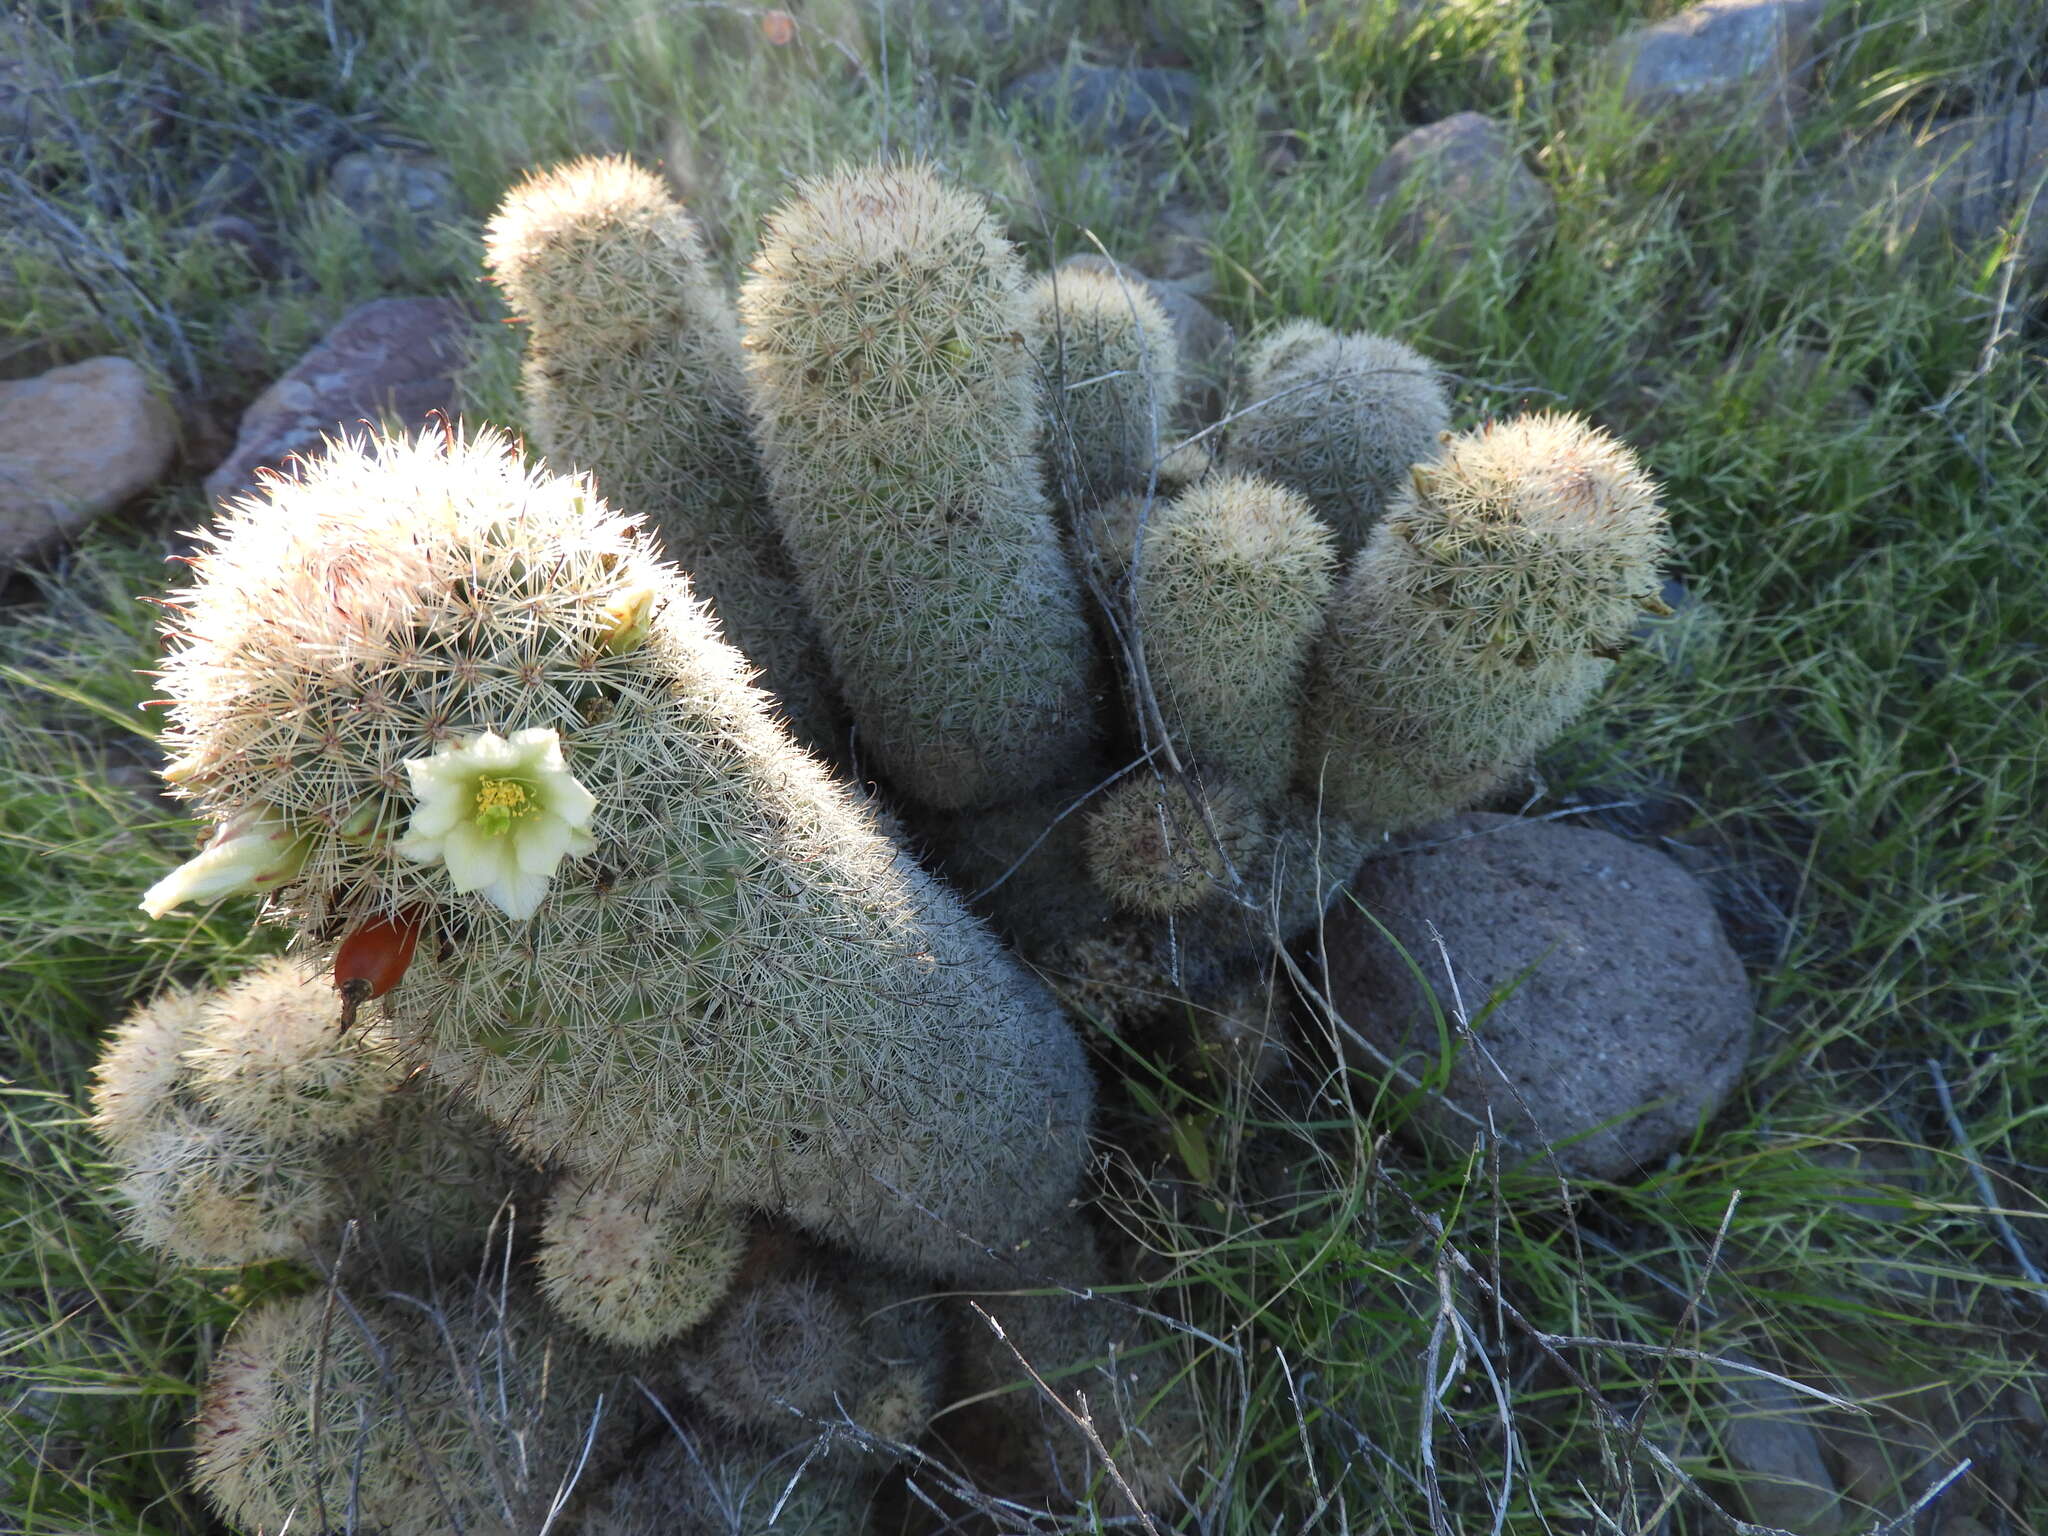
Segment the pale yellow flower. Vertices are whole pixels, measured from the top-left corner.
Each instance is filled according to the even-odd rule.
[[[139,905],[151,918],[159,918],[187,901],[213,899],[243,892],[274,889],[297,876],[311,847],[310,837],[294,834],[288,824],[265,807],[244,811],[224,823],[198,855],[177,867],[147,891]]]
[[[597,801],[567,770],[557,733],[552,728],[528,728],[503,738],[489,731],[464,744],[446,744],[429,757],[408,760],[405,765],[418,803],[396,851],[419,862],[444,862],[457,892],[480,894],[517,920],[534,915],[561,860],[590,852],[596,844],[588,829]]]

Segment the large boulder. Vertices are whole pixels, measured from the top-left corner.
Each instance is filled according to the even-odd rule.
[[[0,574],[53,550],[99,517],[155,483],[169,467],[177,442],[176,410],[153,389],[142,369],[126,357],[107,356],[57,368],[30,379],[0,382]]]
[[[1606,64],[1618,77],[1627,107],[1644,116],[1697,122],[1751,119],[1776,130],[1786,128],[1801,103],[1813,56],[1813,34],[1823,12],[1822,0],[1702,0],[1671,17],[1633,29],[1616,40],[1606,53]]]
[[[2048,88],[2022,96],[2004,108],[1952,120],[1924,132],[1899,132],[1882,136],[1855,157],[1851,177],[1853,200],[1877,216],[1887,245],[1896,252],[1923,247],[1945,236],[1960,246],[1976,244],[2009,224],[2024,226],[2027,236],[2021,259],[2034,269],[2048,264],[2048,237],[2042,230],[2048,214]]]
[[[1003,90],[1003,102],[1011,111],[1023,110],[1047,121],[1067,121],[1098,147],[1111,150],[1138,148],[1169,138],[1185,138],[1192,128],[1200,94],[1200,82],[1192,72],[1183,69],[1132,66],[1120,67],[1073,62],[1036,69],[1014,80]]]
[[[219,500],[254,488],[258,469],[281,468],[289,457],[318,451],[323,437],[361,431],[382,417],[403,431],[416,431],[432,413],[456,410],[454,374],[465,359],[472,318],[462,304],[445,298],[395,298],[372,301],[351,311],[313,348],[244,411],[235,450],[204,482],[208,497]]]
[[[1368,860],[1349,884],[1357,905],[1341,900],[1328,919],[1324,942],[1333,1003],[1371,1049],[1351,1045],[1354,1066],[1378,1073],[1376,1052],[1421,1078],[1437,1065],[1438,1039],[1425,979],[1455,1036],[1456,999],[1462,999],[1475,1039],[1458,1043],[1444,1098],[1532,1152],[1548,1144],[1566,1169],[1586,1176],[1626,1180],[1651,1169],[1715,1110],[1736,1082],[1749,1053],[1753,1009],[1745,976],[1703,888],[1671,859],[1650,849],[1584,828],[1477,813],[1439,822],[1388,855]],[[1432,1095],[1421,1102],[1420,1122],[1466,1140],[1473,1123]]]
[[[1463,264],[1478,250],[1498,240],[1519,260],[1534,255],[1548,239],[1555,219],[1554,198],[1546,185],[1526,168],[1500,123],[1475,112],[1462,112],[1411,131],[1393,144],[1368,181],[1365,200],[1369,207],[1393,206],[1397,211],[1393,231],[1395,246],[1409,256],[1427,251],[1443,264]]]

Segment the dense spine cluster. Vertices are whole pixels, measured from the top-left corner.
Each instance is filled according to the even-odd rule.
[[[1070,267],[1039,277],[1028,290],[1027,333],[1033,346],[1045,421],[1047,459],[1060,500],[1071,510],[1118,493],[1147,490],[1159,477],[1158,460],[1168,444],[1162,434],[1180,396],[1178,345],[1170,321],[1149,291],[1134,277]]]
[[[1081,1166],[1092,1091],[1076,1042],[1050,999],[780,726],[681,579],[583,481],[528,474],[495,439],[447,443],[435,437],[334,450],[298,483],[280,483],[230,515],[205,557],[166,673],[185,789],[223,818],[259,808],[308,840],[303,872],[279,897],[311,936],[405,915],[423,929],[409,973],[387,1000],[392,1038],[537,1156],[652,1198],[780,1209],[826,1236],[924,1272],[951,1273],[972,1254],[957,1234],[999,1244],[1023,1239],[1065,1205]],[[531,887],[528,852],[549,863],[544,897]]]
[[[1049,509],[1035,452],[1039,421],[1022,262],[984,205],[916,165],[875,167],[808,182],[771,219],[740,296],[750,381],[776,510],[866,749],[904,793],[940,809],[993,803],[1080,756],[1090,734],[1088,627]]]
[[[802,739],[823,746],[836,735],[827,669],[771,511],[749,424],[738,326],[730,296],[712,274],[697,224],[655,176],[621,159],[585,159],[542,172],[509,192],[486,232],[486,260],[514,312],[528,324],[522,398],[533,443],[557,470],[589,473],[606,499],[647,519],[669,556],[689,572],[699,596],[712,603],[726,638],[753,660]]]
[[[1409,466],[1433,459],[1449,422],[1448,402],[1436,367],[1420,353],[1392,339],[1364,333],[1339,334],[1311,321],[1292,321],[1273,332],[1254,351],[1249,370],[1248,402],[1232,426],[1228,454],[1232,468],[1273,478],[1302,492],[1330,527],[1344,556],[1359,547],[1405,480]]]
[[[1302,673],[1330,596],[1335,555],[1331,536],[1302,497],[1269,482],[1233,472],[1212,476],[1156,510],[1145,532],[1134,582],[1134,607],[1149,674],[1172,731],[1205,772],[1237,786],[1257,804],[1270,804],[1284,792],[1292,772]]]
[[[1303,739],[1301,777],[1348,820],[1379,832],[1399,831],[1472,805],[1548,743],[1590,700],[1641,613],[1657,602],[1660,565],[1669,553],[1656,489],[1627,448],[1575,417],[1546,413],[1483,426],[1446,444],[1441,461],[1417,469],[1347,573],[1314,662]]]

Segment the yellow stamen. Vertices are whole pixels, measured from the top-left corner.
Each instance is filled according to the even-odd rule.
[[[475,797],[476,823],[483,831],[501,836],[516,821],[530,814],[534,808],[527,787],[517,780],[484,777],[478,781]]]

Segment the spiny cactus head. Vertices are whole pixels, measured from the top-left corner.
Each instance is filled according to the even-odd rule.
[[[507,193],[484,231],[486,262],[514,312],[535,325],[537,337],[560,333],[586,343],[608,338],[623,342],[652,334],[682,311],[681,286],[693,277],[700,281],[706,255],[698,228],[657,177],[622,157],[592,157],[539,171]]]
[[[697,1213],[664,1209],[645,1198],[565,1180],[550,1201],[542,1230],[539,1264],[542,1291],[563,1316],[592,1336],[625,1348],[642,1348],[680,1336],[712,1313],[733,1282],[746,1246],[745,1226],[731,1210],[711,1207]]]
[[[347,1137],[372,1121],[401,1074],[392,1045],[374,1025],[345,1032],[337,1028],[341,1007],[332,985],[291,960],[277,958],[207,999],[185,1052],[194,1098],[225,1125],[269,1140],[318,1142]]]
[[[367,1531],[386,1536],[444,1536],[447,1531],[536,1530],[584,1445],[597,1393],[609,1385],[610,1363],[599,1350],[572,1351],[550,1336],[535,1300],[523,1289],[490,1282],[472,1295],[420,1288],[401,1302],[313,1293],[261,1304],[240,1317],[214,1362],[194,1428],[198,1484],[238,1530]]]
[[[973,416],[1000,402],[1028,401],[1022,261],[980,198],[944,184],[928,165],[883,163],[805,181],[771,218],[741,295],[751,373],[776,402],[844,420],[850,432],[858,422],[930,416],[929,431],[944,432],[951,418]]]
[[[1062,350],[1151,379],[1159,401],[1170,404],[1177,384],[1178,352],[1171,321],[1141,278],[1071,266],[1035,278],[1027,292],[1027,334],[1046,362],[1056,364]]]
[[[1329,530],[1302,495],[1263,477],[1232,471],[1211,474],[1176,497],[1148,528],[1143,558],[1149,582],[1197,581],[1238,588],[1244,606],[1289,635],[1319,622],[1332,585],[1336,553]]]
[[[839,1416],[834,1397],[843,1391],[859,1361],[858,1321],[838,1295],[809,1277],[771,1280],[741,1295],[714,1326],[706,1360],[711,1395],[707,1407],[736,1422],[771,1428],[786,1426],[794,1413],[809,1417]]]
[[[128,1012],[109,1036],[93,1072],[90,1094],[92,1128],[106,1147],[124,1160],[144,1138],[169,1126],[174,1116],[183,1069],[182,1054],[210,995],[206,990],[173,986]]]
[[[1183,781],[1138,775],[1108,791],[1089,814],[1085,841],[1090,875],[1121,908],[1144,915],[1163,916],[1189,911],[1213,897],[1231,865],[1241,865],[1262,831],[1258,810],[1228,786],[1211,786],[1199,799]]]
[[[1063,490],[1070,502],[1145,485],[1164,446],[1160,429],[1177,404],[1180,390],[1178,344],[1168,317],[1142,281],[1087,269],[1064,268],[1038,278],[1027,291],[1026,332],[1050,409],[1052,457],[1062,470]]]
[[[1433,459],[1449,422],[1449,404],[1439,373],[1429,359],[1398,341],[1366,333],[1340,335],[1312,322],[1296,321],[1279,328],[1254,349],[1249,374],[1250,402],[1232,426],[1227,458],[1233,467],[1270,476],[1301,490],[1335,529],[1344,550],[1357,547],[1400,487],[1409,466]]]
[[[1658,489],[1626,446],[1573,414],[1546,412],[1488,424],[1447,442],[1441,460],[1416,469],[1360,563],[1414,615],[1418,642],[1447,645],[1466,657],[1522,666],[1575,654],[1610,655],[1658,594],[1669,538]]]
[[[337,1328],[320,1293],[269,1302],[244,1313],[213,1360],[192,1428],[199,1484],[212,1504],[240,1529],[278,1529],[293,1521],[316,1530],[316,1510],[323,1497],[337,1512],[348,1505],[348,1484],[335,1468],[314,1466],[303,1455],[309,1429],[305,1406],[315,1359],[322,1359],[321,1382],[330,1423],[354,1423],[359,1412],[373,1406],[378,1366],[345,1320]]]
[[[196,585],[177,602],[162,676],[172,703],[168,740],[178,756],[165,776],[217,822],[275,827],[301,851],[279,897],[315,932],[339,935],[361,920],[456,911],[480,923],[527,917],[550,883],[588,877],[592,800],[577,775],[634,779],[630,747],[591,718],[600,701],[651,710],[668,697],[669,679],[645,654],[661,644],[661,601],[679,602],[678,578],[656,562],[633,520],[609,512],[582,479],[528,473],[503,437],[487,431],[466,439],[431,432],[418,438],[334,441],[323,456],[227,509],[196,562]],[[596,815],[598,830],[619,834],[611,805]]]
[[[181,1111],[163,1128],[146,1134],[124,1153],[130,1172],[116,1187],[127,1208],[123,1223],[135,1242],[181,1263],[203,1267],[225,1267],[300,1256],[337,1220],[341,1196],[332,1172],[315,1150],[301,1144],[276,1142]]]

